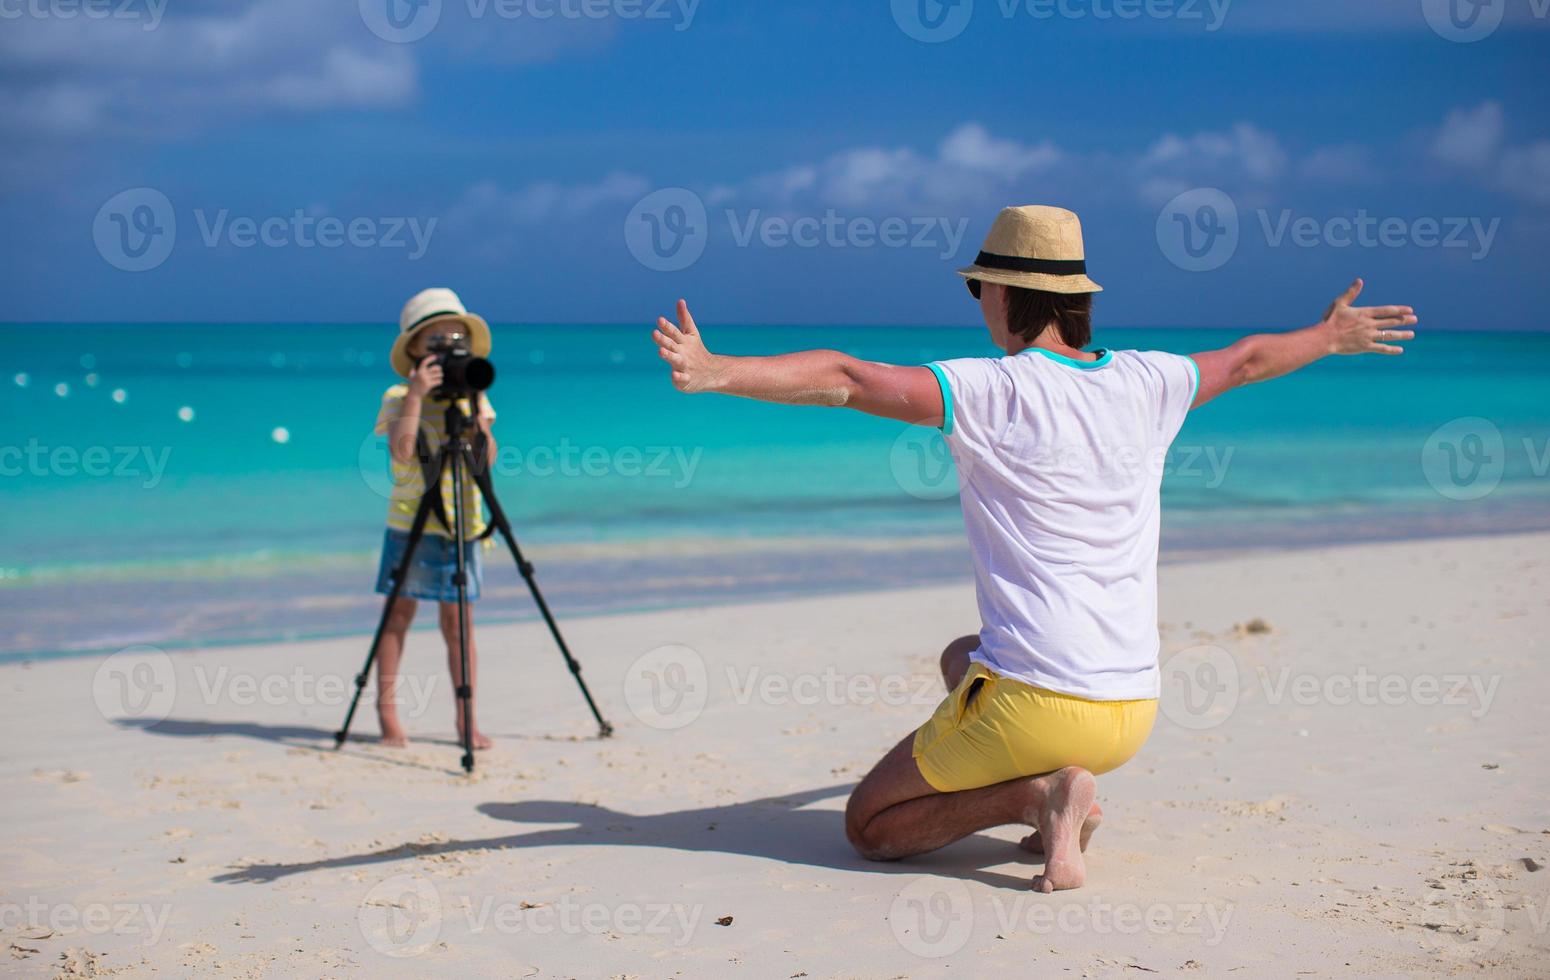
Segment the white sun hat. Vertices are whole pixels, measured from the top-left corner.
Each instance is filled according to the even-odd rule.
[[[414,336],[422,329],[432,324],[448,320],[456,320],[464,326],[472,353],[481,357],[488,357],[491,347],[491,333],[483,317],[468,312],[457,294],[452,289],[437,287],[423,290],[406,303],[400,315],[400,333],[391,352],[391,365],[401,376],[408,377],[415,365],[407,349]]]

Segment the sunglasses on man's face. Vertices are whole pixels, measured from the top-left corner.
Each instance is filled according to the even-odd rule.
[[[976,279],[966,279],[967,288],[973,297],[977,302],[981,297],[982,287],[981,281]]]

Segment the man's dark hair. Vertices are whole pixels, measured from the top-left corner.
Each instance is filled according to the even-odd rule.
[[[1032,343],[1053,323],[1062,342],[1074,348],[1085,348],[1092,340],[1091,320],[1093,299],[1092,293],[1065,294],[1025,288],[1008,286],[1006,291],[1008,329]]]

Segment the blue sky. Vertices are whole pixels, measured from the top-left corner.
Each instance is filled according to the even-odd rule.
[[[1277,327],[1309,323],[1355,274],[1367,277],[1371,301],[1413,303],[1428,327],[1543,329],[1550,292],[1550,97],[1548,0],[1303,0],[957,0],[785,0],[427,0],[419,7],[391,0],[115,0],[88,18],[69,0],[0,0],[0,130],[8,150],[0,164],[0,250],[9,320],[392,321],[407,294],[424,285],[450,285],[494,321],[647,323],[684,294],[705,322],[931,324],[973,322],[974,311],[952,268],[970,262],[995,211],[1004,204],[1059,203],[1083,215],[1102,324]]]

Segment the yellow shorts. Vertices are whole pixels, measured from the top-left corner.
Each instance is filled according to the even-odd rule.
[[[1098,774],[1116,769],[1136,754],[1149,736],[1157,711],[1157,700],[1095,701],[1042,689],[998,675],[980,663],[971,663],[963,679],[915,734],[912,753],[924,778],[940,792],[963,791],[1026,776],[1038,775],[1074,765]]]

